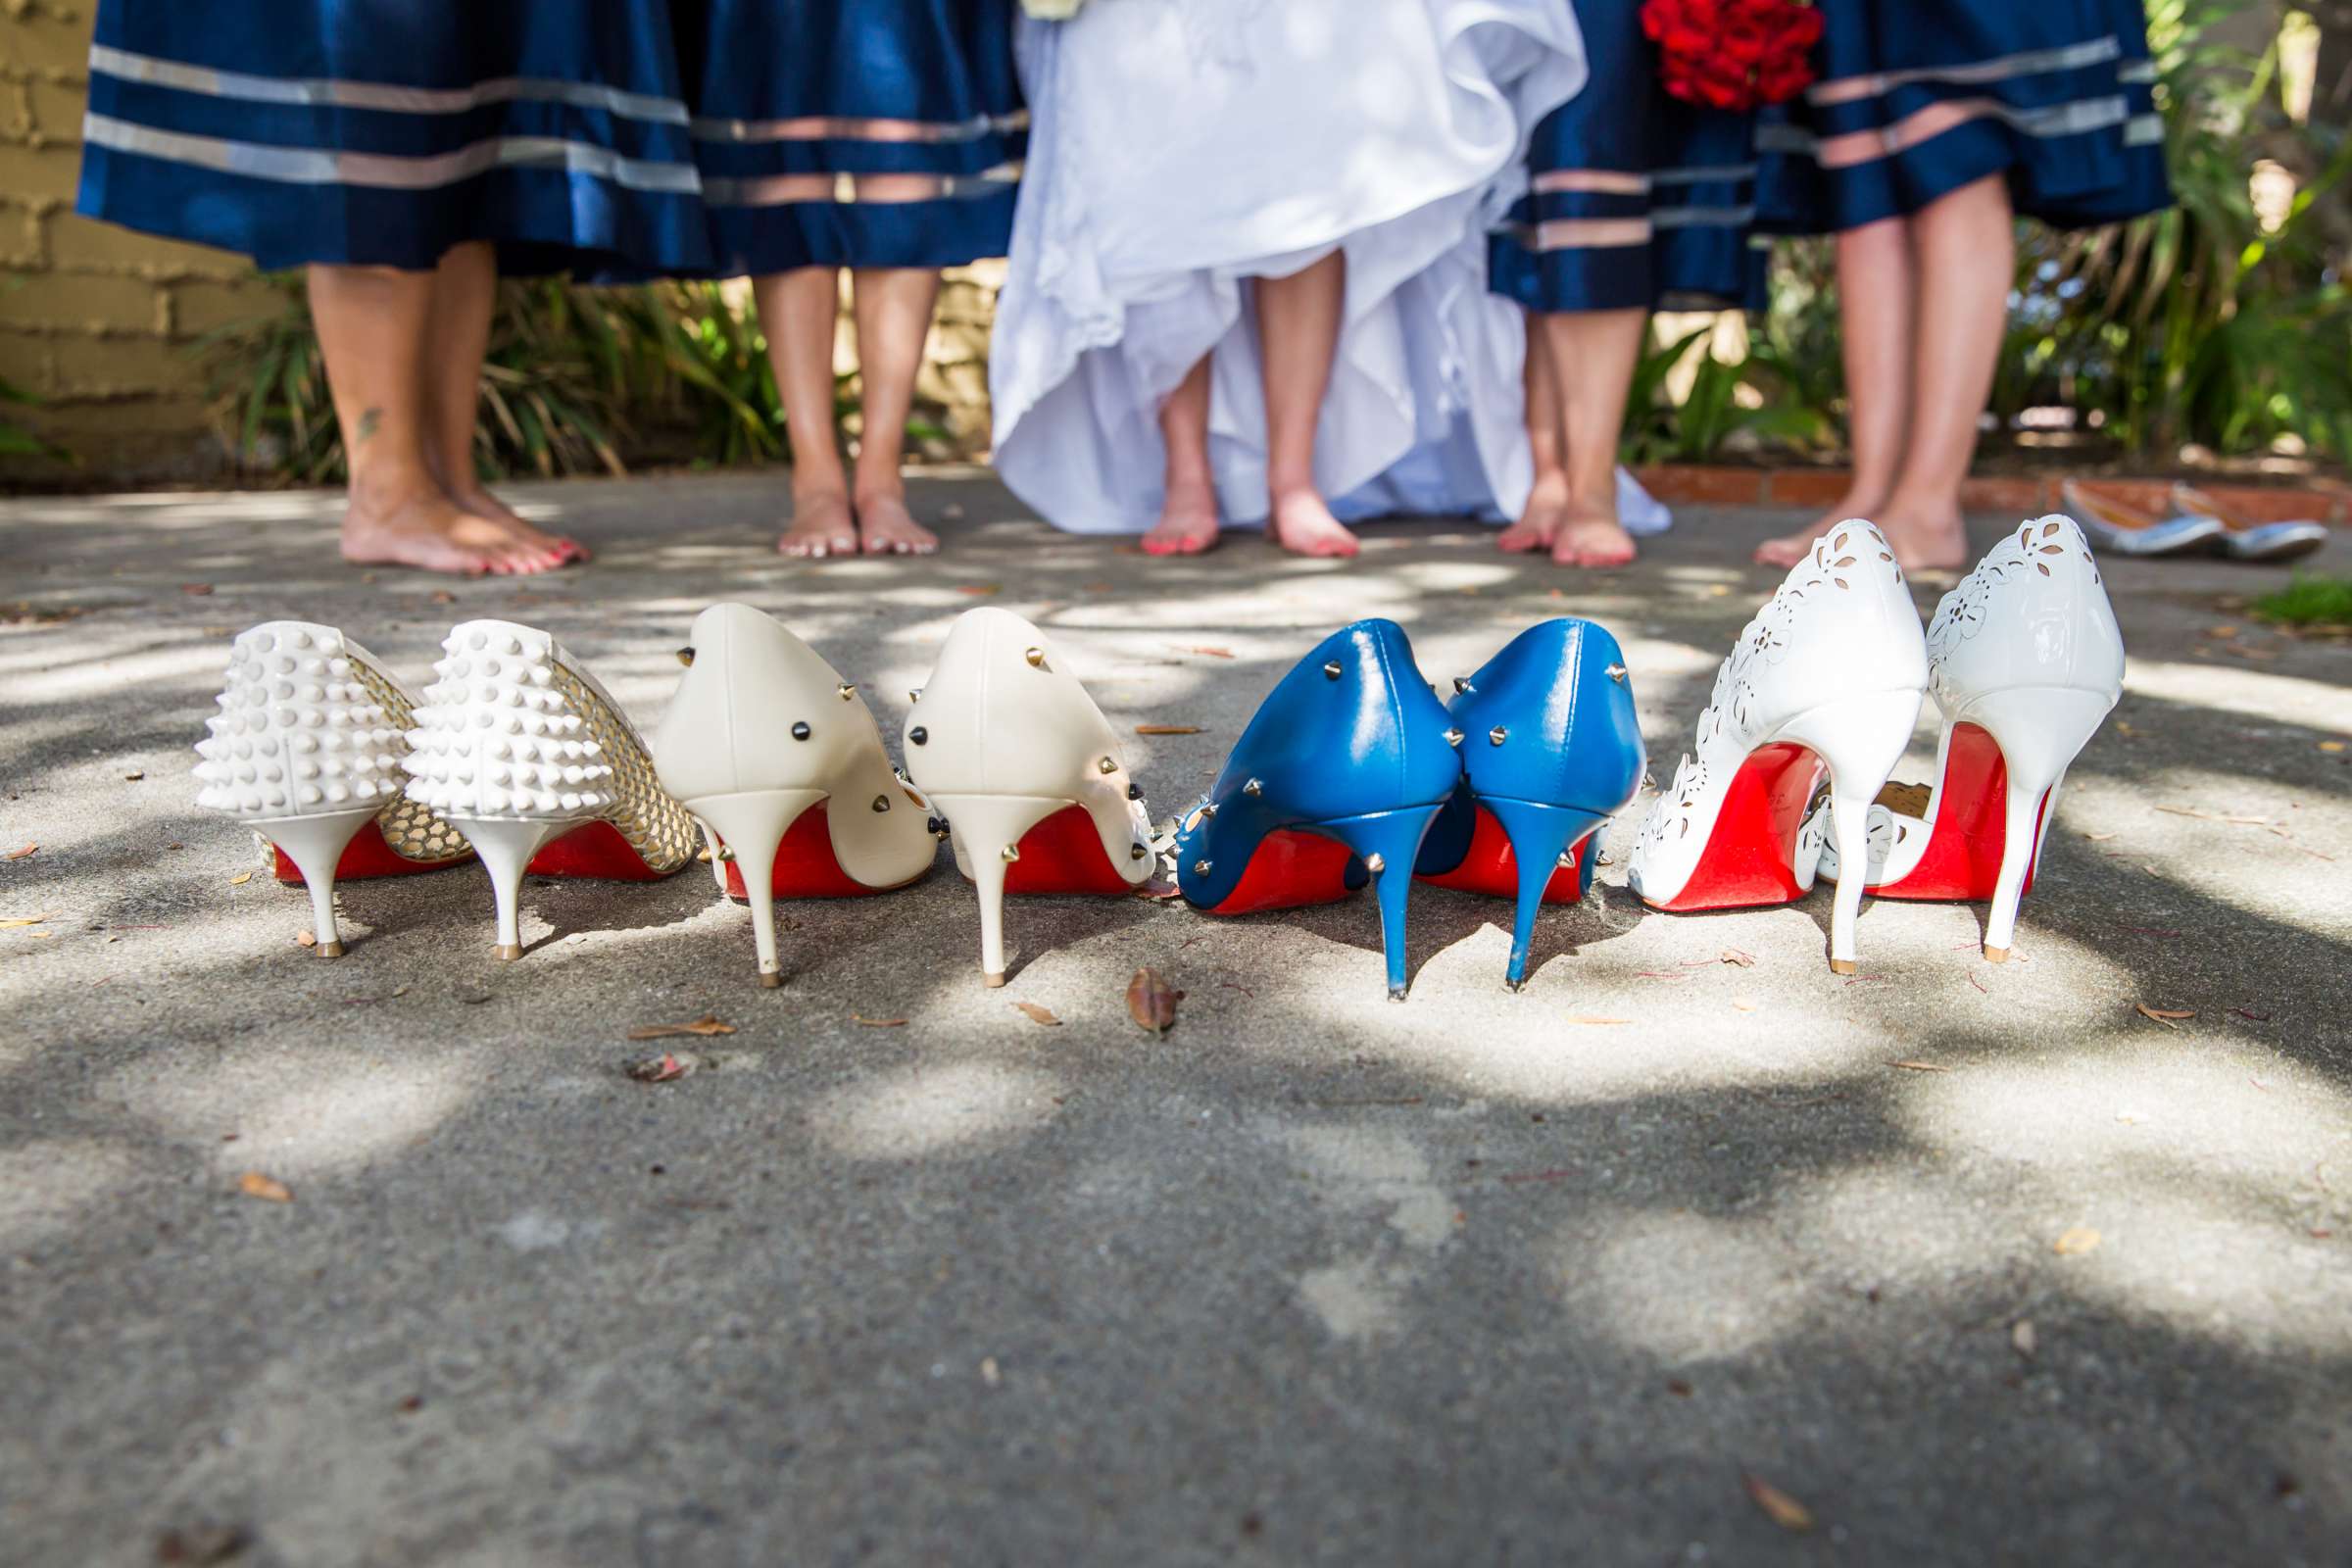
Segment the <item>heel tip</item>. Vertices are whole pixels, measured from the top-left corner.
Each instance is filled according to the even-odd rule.
[[[782,980],[779,972],[769,971],[762,971],[760,975],[760,983],[762,988],[773,989],[780,989],[782,985]]]
[[[1857,972],[1857,964],[1855,960],[1834,958],[1830,959],[1830,969],[1835,974],[1851,976]]]
[[[522,947],[518,944],[499,944],[494,947],[494,956],[503,961],[516,961],[522,956]]]
[[[2011,950],[2006,947],[1994,947],[1986,944],[1983,949],[1983,955],[1986,961],[1993,963],[2002,963],[2008,960]]]
[[[1505,978],[1505,989],[1515,995],[1523,992],[1528,982],[1523,978]]]
[[[338,940],[318,943],[315,946],[314,951],[318,956],[328,958],[339,957],[345,955],[345,946]]]
[[[1002,971],[991,973],[983,973],[983,985],[992,989],[1004,987],[1006,983],[1006,975]]]
[[[1407,987],[1400,985],[1391,985],[1388,990],[1388,999],[1393,1002],[1401,1003],[1407,1000]]]

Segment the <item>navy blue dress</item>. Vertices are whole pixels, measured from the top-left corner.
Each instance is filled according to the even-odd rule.
[[[494,240],[507,270],[671,271],[707,265],[710,247],[666,0],[471,0],[466,5],[357,0],[100,0],[93,46],[78,211],[140,230],[241,252],[268,270],[318,262],[427,270],[456,243]]]
[[[723,274],[761,274],[809,266],[936,269],[1007,253],[1028,124],[1012,54],[1016,0],[713,0],[683,22],[684,71],[694,97],[693,129],[716,270]]]
[[[1581,0],[1576,12],[1589,55],[1592,75],[1580,94],[1539,123],[1530,148],[1531,187],[1490,241],[1491,289],[1536,312],[1762,307],[1767,255],[1750,243],[1756,169],[1751,116],[1705,109],[1672,97],[1660,85],[1656,55],[1639,23],[1640,0]]]
[[[1779,233],[1834,232],[1919,211],[1945,194],[1990,174],[2005,177],[2017,212],[2061,226],[2085,226],[2160,210],[2171,203],[2143,6],[2136,0],[1819,0],[1826,25],[1815,55],[1817,80],[1798,101],[1764,113],[1758,130],[1760,226]]]

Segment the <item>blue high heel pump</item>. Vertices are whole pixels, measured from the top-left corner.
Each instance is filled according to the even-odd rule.
[[[1435,884],[1516,899],[1516,918],[1505,983],[1515,991],[1524,985],[1535,920],[1543,903],[1572,903],[1589,891],[1597,858],[1592,836],[1637,795],[1646,762],[1628,671],[1617,640],[1593,622],[1560,617],[1526,629],[1470,677],[1459,678],[1448,710],[1453,728],[1463,735],[1464,781],[1423,843],[1416,875]]]
[[[1462,781],[1461,738],[1419,671],[1402,629],[1387,619],[1366,619],[1332,634],[1281,680],[1253,717],[1207,796],[1185,815],[1174,838],[1180,891],[1193,906],[1211,913],[1234,914],[1339,900],[1370,881],[1379,900],[1390,997],[1402,1001],[1407,989],[1405,907],[1424,836]]]

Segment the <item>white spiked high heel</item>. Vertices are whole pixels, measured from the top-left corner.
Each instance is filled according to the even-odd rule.
[[[674,873],[693,858],[694,823],[659,783],[642,742],[616,702],[548,632],[499,620],[475,620],[452,628],[411,736],[408,795],[462,827],[491,875],[497,904],[497,957],[520,957],[517,900],[525,872],[648,881]]]
[[[761,985],[781,986],[772,905],[775,895],[835,898],[906,886],[928,872],[936,854],[928,805],[893,768],[874,717],[855,686],[785,626],[749,605],[721,604],[703,611],[678,655],[689,670],[648,745],[662,784],[707,831],[723,892],[729,863],[739,872],[752,910]]]
[[[1124,894],[1147,879],[1155,865],[1146,808],[1109,724],[1062,657],[1036,626],[1007,611],[985,607],[965,612],[954,626],[905,726],[905,753],[911,777],[948,823],[957,866],[975,885],[981,903],[983,982],[993,988],[1006,981],[1002,903],[1006,894]]]
[[[1890,548],[1875,525],[1855,518],[1829,530],[1746,628],[1719,671],[1709,705],[1699,717],[1695,753],[1687,754],[1642,824],[1629,869],[1631,886],[1648,905],[1674,911],[1791,903],[1811,888],[1818,846],[1802,835],[1808,806],[1825,772],[1830,786],[1827,825],[1839,845],[1859,854],[1868,809],[1910,740],[1926,684],[1926,654],[1919,619]],[[1862,889],[1840,885],[1832,918],[1831,969],[1855,972],[1854,929]]]
[[[337,877],[376,876],[451,865],[470,853],[461,833],[401,793],[414,699],[377,660],[331,626],[273,620],[237,635],[208,738],[198,743],[199,806],[232,813],[291,865],[312,895],[316,953],[329,958],[344,954],[332,902]]]
[[[1927,636],[1929,686],[1944,718],[1934,787],[1888,786],[1868,810],[1866,883],[1873,896],[1928,901],[1991,902],[1983,941],[1984,957],[1998,963],[2009,957],[2019,901],[2031,885],[2066,770],[2121,698],[2125,649],[2088,542],[2071,518],[2054,514],[2025,523],[1993,548],[1967,579],[1940,600]],[[1838,880],[1851,858],[1833,844],[1821,856],[1820,874]]]

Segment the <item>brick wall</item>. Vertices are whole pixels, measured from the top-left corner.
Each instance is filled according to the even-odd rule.
[[[138,235],[74,215],[93,0],[0,0],[0,379],[43,399],[43,407],[7,414],[74,452],[94,473],[137,478],[196,474],[220,466],[219,446],[210,436],[199,372],[184,345],[208,329],[269,310],[274,297],[241,257]]]

